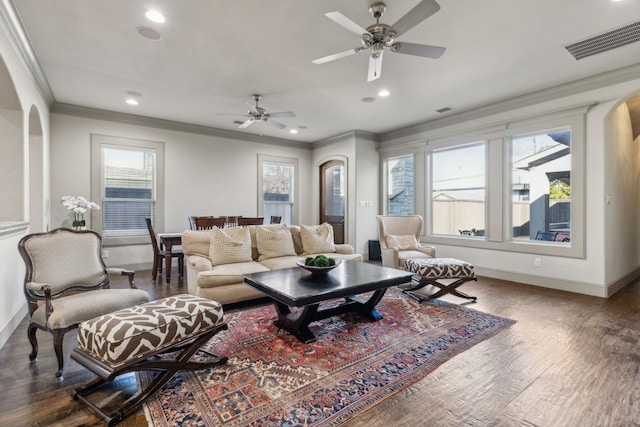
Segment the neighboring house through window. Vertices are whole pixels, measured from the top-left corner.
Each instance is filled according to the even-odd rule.
[[[280,157],[274,156],[258,155],[258,175],[259,179],[258,188],[258,208],[259,216],[264,216],[267,223],[272,216],[277,216],[281,217],[281,223],[289,225],[298,223],[297,216],[297,180],[298,160],[293,158]]]
[[[162,210],[163,144],[159,142],[114,137],[99,135],[92,135],[92,172],[93,178],[92,199],[100,202],[102,209],[94,214],[96,218],[95,227],[102,235],[106,244],[131,244],[148,242],[148,232],[144,218],[151,218],[156,229],[162,230]]]

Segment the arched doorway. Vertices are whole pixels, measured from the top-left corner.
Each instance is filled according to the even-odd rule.
[[[320,223],[326,222],[332,225],[334,233],[334,243],[341,244],[345,242],[345,194],[346,190],[345,169],[345,165],[343,161],[339,160],[333,160],[323,163],[320,167]]]
[[[0,182],[0,192],[3,198],[3,202],[0,206],[0,222],[25,221],[24,212],[25,203],[24,172],[23,161],[24,157],[23,126],[23,115],[21,105],[18,98],[15,87],[4,61],[0,57],[0,136],[0,153],[0,170],[2,170],[2,178]]]

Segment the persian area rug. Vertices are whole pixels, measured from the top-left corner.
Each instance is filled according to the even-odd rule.
[[[218,334],[202,348],[211,353],[230,357],[226,365],[195,372],[182,372],[146,403],[145,410],[152,426],[336,426],[423,378],[449,359],[511,325],[514,321],[437,300],[429,303],[419,303],[391,287],[376,308],[384,317],[381,321],[372,322],[356,314],[338,316],[312,323],[310,328],[317,338],[316,342],[307,345],[272,324],[277,314],[273,305],[225,314],[229,329]],[[153,374],[142,372],[140,380],[146,384]]]

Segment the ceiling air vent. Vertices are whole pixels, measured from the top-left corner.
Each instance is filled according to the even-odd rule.
[[[441,113],[447,112],[452,110],[453,109],[449,107],[446,107],[436,110],[436,112]]]
[[[640,40],[640,21],[638,21],[603,33],[599,35],[565,46],[565,47],[574,57],[577,60],[610,50],[636,42]]]

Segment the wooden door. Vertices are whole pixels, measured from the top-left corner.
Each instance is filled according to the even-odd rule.
[[[345,185],[346,183],[344,161],[333,160],[325,163],[320,166],[320,223],[326,222],[332,225],[334,233],[334,243],[341,244],[345,242],[345,228],[344,224],[345,220],[345,196],[346,192]]]

